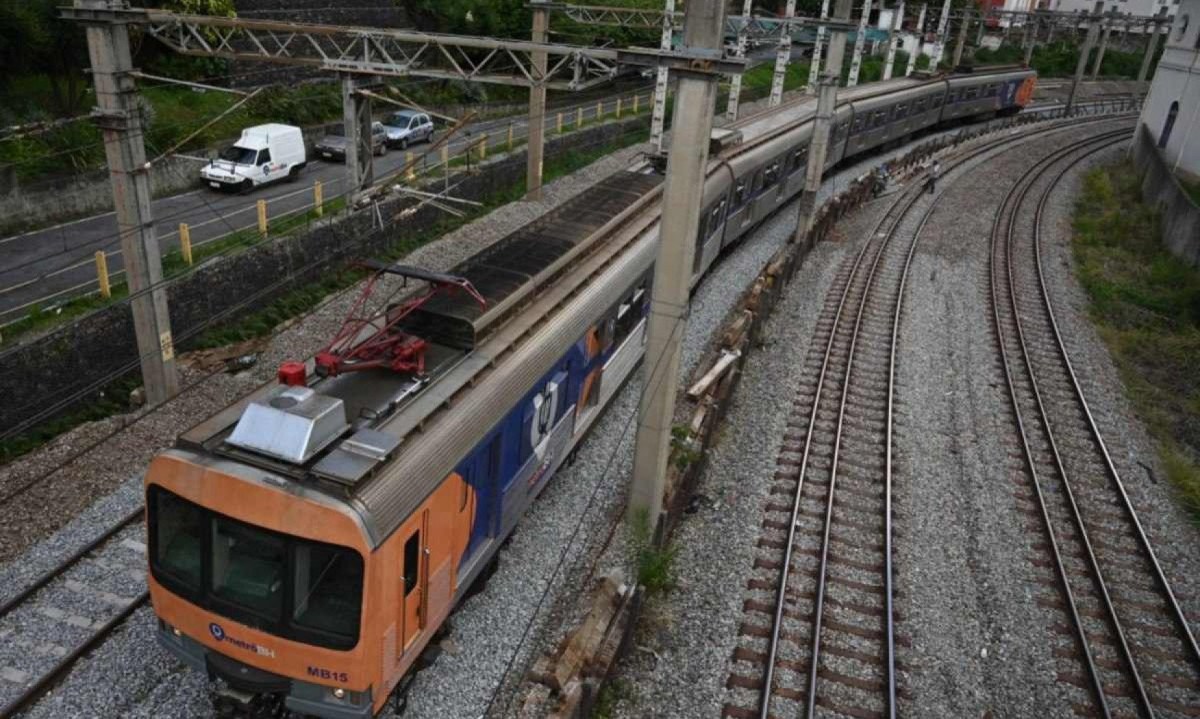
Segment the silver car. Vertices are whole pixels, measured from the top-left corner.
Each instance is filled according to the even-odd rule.
[[[326,160],[332,160],[345,161],[347,141],[345,136],[344,125],[338,125],[314,145],[314,154]],[[388,148],[386,132],[382,122],[373,122],[371,126],[371,133],[372,153],[378,156],[386,155]]]
[[[428,115],[410,110],[403,110],[392,114],[383,122],[386,135],[386,141],[389,146],[405,149],[411,144],[423,141],[427,142],[432,139],[434,132],[434,126]]]

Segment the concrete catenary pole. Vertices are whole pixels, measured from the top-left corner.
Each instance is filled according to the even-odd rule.
[[[936,70],[940,64],[944,54],[950,16],[951,0],[944,0],[941,15],[939,19],[934,54],[931,60],[931,69]]]
[[[1093,18],[1089,18],[1083,43],[1080,52],[1066,105],[1066,111],[1068,115],[1074,111],[1079,86],[1082,80],[1092,48],[1095,43],[1098,28],[1097,21]],[[1101,13],[1104,5],[1103,0],[1095,4],[1095,14]]]
[[[826,65],[819,88],[817,110],[814,120],[814,127],[807,160],[805,186],[800,198],[797,225],[792,242],[804,242],[813,219],[817,193],[820,187],[829,146],[836,105],[836,95],[847,35],[844,30],[835,30],[831,34]],[[834,13],[835,20],[849,21],[853,0],[837,0]]]
[[[952,66],[956,68],[960,64],[970,23],[970,10],[964,8],[961,15],[960,24],[953,56]]]
[[[1027,17],[1023,30],[1023,37],[1024,55],[1023,64],[1028,67],[1031,62],[1033,52],[1036,46],[1037,32],[1037,27],[1032,18]]]
[[[917,59],[921,53],[924,41],[924,30],[927,8],[927,4],[922,4],[920,8],[915,30],[915,45],[912,52],[909,56],[906,68],[905,75],[910,76],[914,71]]]
[[[352,202],[355,195],[363,189],[371,186],[374,181],[373,158],[373,148],[371,144],[371,130],[372,114],[370,97],[359,92],[364,86],[372,83],[363,81],[362,76],[346,73],[342,75],[343,122],[346,144],[346,157],[345,161],[348,196]]]
[[[661,152],[663,148],[663,138],[667,97],[669,89],[668,71],[664,66],[657,69],[655,92],[652,107],[652,115],[650,140],[656,151]],[[670,50],[672,45],[674,23],[673,19],[675,6],[675,0],[664,0],[663,26],[661,31],[660,46],[661,50]]]
[[[739,103],[743,74],[735,73],[732,77],[726,112],[726,119],[730,122],[736,121],[738,117]],[[747,33],[744,25],[740,30],[737,38],[736,57],[744,58],[747,45]],[[752,0],[744,0],[742,16],[748,23],[752,10]]]
[[[534,84],[529,87],[529,112],[528,123],[526,199],[534,201],[542,200],[543,163],[546,96],[544,80],[547,69],[547,56],[545,52],[534,52],[531,56]],[[546,43],[548,39],[549,11],[546,7],[540,7],[544,0],[533,0],[530,4],[532,19],[531,41],[535,43]]]
[[[817,91],[821,61],[821,57],[826,31],[825,25],[818,25],[815,43],[813,48],[809,74],[807,91],[813,93]],[[829,4],[829,0],[822,0],[821,15],[821,20],[828,19]]]
[[[791,29],[790,25],[785,24],[782,29],[777,48],[772,85],[769,102],[769,106],[774,107],[780,104],[783,96],[786,73],[790,58],[792,43]],[[787,0],[785,12],[785,19],[789,20],[794,17],[796,0]]]
[[[714,74],[679,74],[666,176],[662,198],[661,240],[655,268],[644,363],[645,384],[639,405],[639,421],[628,512],[633,521],[646,520],[656,529],[662,509],[678,378],[681,342],[685,329],[696,235],[698,231],[718,78]],[[724,0],[688,0],[684,22],[683,49],[716,55],[721,52],[724,20]]]
[[[162,285],[162,265],[151,209],[151,191],[143,138],[143,127],[133,69],[127,24],[114,18],[86,23],[86,34],[97,105],[94,116],[103,136],[125,271],[130,294],[136,340],[147,403],[161,404],[179,391],[166,289]],[[121,0],[74,0],[74,8],[104,11],[123,11],[127,5]]]
[[[853,51],[852,60],[847,79],[847,87],[857,86],[861,66],[867,28],[871,7],[871,0],[864,0],[859,24],[856,35]]]
[[[976,36],[974,41],[974,45],[976,48],[981,47],[986,28],[985,13],[981,10],[979,14],[979,21],[976,30]],[[1006,25],[1004,32],[1005,39],[1007,39],[1009,25]]]
[[[1112,29],[1112,23],[1105,20],[1101,20],[1103,29],[1097,54],[1093,64],[1091,75],[1093,80],[1097,79],[1099,75],[1102,63],[1107,47]]]
[[[1166,8],[1161,8],[1156,19],[1150,21],[1147,26],[1147,31],[1146,50],[1138,73],[1137,82],[1145,82],[1149,73],[1149,70],[1158,47],[1161,27],[1157,23],[1157,19],[1165,16]]]
[[[905,6],[905,2],[901,0],[898,5],[893,11],[892,22],[889,29],[888,48],[882,76],[883,80],[892,79],[895,57],[900,39],[900,32],[903,22],[903,17]]]

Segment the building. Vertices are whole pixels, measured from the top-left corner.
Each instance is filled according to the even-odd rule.
[[[1105,11],[1114,11],[1121,14],[1128,14],[1138,17],[1151,17],[1159,14],[1165,8],[1167,17],[1174,17],[1183,0],[1111,0],[1105,3]],[[1090,13],[1094,10],[1096,0],[1044,0],[1040,4],[1044,9],[1060,12],[1079,12]]]
[[[1141,123],[1150,131],[1166,160],[1180,176],[1200,181],[1200,0],[1183,0],[1167,37],[1164,51],[1152,81],[1151,87],[1143,108]]]

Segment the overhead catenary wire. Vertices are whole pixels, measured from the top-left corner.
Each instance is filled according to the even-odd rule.
[[[224,321],[241,310],[280,288],[297,276],[303,276],[353,254],[356,247],[363,248],[376,233],[368,234],[356,239],[347,237],[331,219],[329,229],[351,248],[336,255],[329,255],[310,262],[282,277],[241,301],[177,336],[177,343],[183,343],[207,329]],[[176,395],[162,404],[158,405],[74,453],[53,467],[40,473],[0,498],[0,506],[7,504],[125,430],[173,403],[225,369],[217,368],[185,387]],[[45,414],[49,416],[67,406],[97,391],[117,378],[134,370],[140,365],[141,357],[139,356],[66,398],[52,404]],[[353,283],[347,287],[335,292],[288,324],[289,328],[357,287],[359,283]],[[281,328],[267,334],[267,341],[279,336],[287,328]],[[10,428],[0,435],[0,439],[6,439],[19,433]],[[611,143],[611,138],[589,143],[586,148]],[[379,232],[387,231],[385,226]]]
[[[76,256],[82,264],[88,264],[91,254],[98,250],[107,252],[119,244],[121,233],[117,231],[92,240],[84,247],[65,248],[49,255],[43,255],[3,269],[0,275],[12,275],[32,266],[63,256]],[[222,215],[204,198],[202,193],[198,193],[200,201],[179,209],[168,214],[155,217],[156,225],[180,218],[206,206],[219,219]],[[572,110],[582,109],[594,111],[595,105],[589,101],[566,108],[558,108],[548,109],[538,116],[544,122],[560,113],[568,116]],[[529,118],[523,115],[512,116],[513,125],[522,122],[526,125]],[[624,91],[613,97],[601,102],[610,102],[624,95]],[[29,238],[37,238],[38,232],[25,233]],[[253,204],[235,211],[242,212],[253,208]],[[431,152],[427,150],[419,156],[426,159]],[[638,95],[647,88],[634,88]],[[7,288],[0,288],[0,295],[5,292]],[[144,141],[150,146],[149,140],[143,135]],[[157,161],[171,152],[161,154]],[[467,129],[464,134],[471,135],[471,130]],[[52,272],[59,272],[67,268],[60,268]],[[39,278],[50,276],[42,273]],[[398,173],[394,173],[386,177],[393,177]],[[240,231],[231,227],[232,232]]]

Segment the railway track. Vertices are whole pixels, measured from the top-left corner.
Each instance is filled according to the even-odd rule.
[[[122,518],[100,536],[64,560],[0,606],[0,719],[5,719],[24,711],[67,675],[76,662],[106,639],[150,598],[145,583],[145,550],[141,524],[144,509],[140,507]]]
[[[808,355],[806,373],[809,379],[794,400],[762,526],[733,661],[723,715],[737,719],[804,716],[826,712],[867,719],[897,715],[896,645],[906,642],[896,631],[893,579],[892,435],[897,337],[909,267],[922,230],[937,200],[918,217],[912,212],[923,196],[922,188],[915,184],[894,200],[852,263],[838,275],[818,323],[814,347],[824,347],[824,353]],[[994,139],[968,151],[953,162],[958,167],[986,153],[1030,138],[1025,134]],[[1055,132],[1098,122],[1093,118],[1052,128]],[[803,586],[796,587],[791,579],[803,574]]]
[[[1061,611],[1065,620],[1057,624],[1055,654],[1059,680],[1075,687],[1073,710],[1082,716],[1200,717],[1200,654],[1194,633],[1151,546],[1091,412],[1062,337],[1043,272],[1042,226],[1050,194],[1068,170],[1089,156],[1127,138],[1128,130],[1073,143],[1036,162],[1010,189],[997,212],[991,240],[990,277],[995,330],[1010,395],[1023,466],[1015,478],[1018,503],[1042,530],[1046,540],[1034,546],[1033,564],[1054,577],[1040,584],[1037,600],[1041,605]]]

